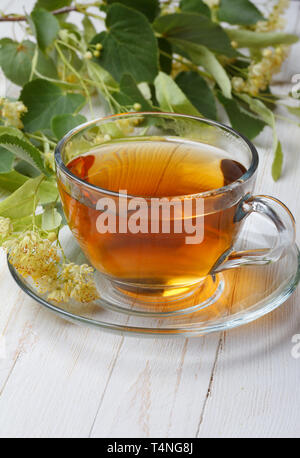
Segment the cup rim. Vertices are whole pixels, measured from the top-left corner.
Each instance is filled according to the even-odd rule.
[[[64,147],[71,138],[88,127],[103,121],[116,118],[143,116],[170,116],[178,118],[192,119],[216,127],[221,128],[238,137],[244,141],[250,150],[252,157],[250,165],[246,171],[239,179],[219,188],[197,193],[182,195],[169,196],[169,198],[195,198],[215,196],[220,194],[224,194],[237,188],[250,179],[257,170],[259,161],[259,156],[256,148],[252,142],[245,136],[231,127],[217,121],[212,120],[191,115],[169,112],[129,112],[100,117],[79,125],[67,133],[58,143],[56,147],[54,156],[57,169],[61,169],[63,173],[76,182],[92,190],[115,197],[138,198],[150,199],[150,196],[136,196],[126,195],[97,186],[86,181],[80,178],[71,172],[65,164],[62,159],[61,153]]]

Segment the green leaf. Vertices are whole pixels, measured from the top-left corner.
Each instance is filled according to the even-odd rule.
[[[31,179],[16,171],[14,171],[4,174],[0,174],[0,188],[11,193],[18,189],[26,182]],[[43,181],[39,187],[38,192],[38,203],[43,204],[51,203],[55,201],[58,197],[58,192],[56,182],[51,180],[52,179],[43,180]]]
[[[294,107],[285,105],[285,106],[292,115],[300,117],[300,107]]]
[[[150,24],[144,15],[132,9],[117,3],[109,7],[106,21],[107,31],[95,36],[92,42],[95,43],[101,42],[103,46],[100,57],[97,59],[100,65],[104,67],[117,81],[120,81],[123,75],[130,73],[136,82],[152,82],[158,72],[158,49],[157,42]]]
[[[131,8],[137,10],[142,13],[147,17],[150,22],[154,22],[153,21],[158,14],[159,14],[160,10],[159,0],[107,0],[108,5],[115,3],[123,4],[123,5]]]
[[[227,98],[231,98],[231,83],[230,79],[225,70],[213,53],[205,47],[200,45],[196,45],[191,43],[186,46],[184,51],[188,53],[193,63],[204,68],[209,74],[211,74],[219,86],[223,94]]]
[[[214,95],[209,86],[203,77],[196,72],[190,71],[186,72],[182,72],[176,77],[175,81],[180,88],[185,94],[194,107],[196,107],[199,112],[206,117],[215,120],[217,116],[216,106],[215,99]]]
[[[51,178],[43,181],[40,186],[38,192],[38,200],[39,204],[43,204],[41,205],[52,203],[56,201],[57,201],[59,195],[56,183],[56,181],[52,181]]]
[[[15,219],[22,218],[33,214],[34,210],[35,197],[37,189],[40,184],[43,177],[39,176],[39,177],[32,179],[27,180],[25,183],[12,194],[4,200],[0,202],[0,216]]]
[[[65,94],[60,87],[50,82],[39,79],[37,79],[25,85],[20,95],[20,99],[28,109],[28,111],[22,119],[26,131],[33,132],[45,129],[51,128],[51,121],[54,116],[61,114],[69,113],[73,114],[75,112],[85,103],[85,99],[83,95],[74,93],[70,94],[70,93]]]
[[[165,73],[170,74],[172,70],[172,58],[173,51],[171,43],[167,40],[163,38],[158,38],[158,44],[160,55],[159,59],[160,69],[162,71]],[[168,55],[171,56],[171,57],[168,57]]]
[[[14,154],[4,147],[0,145],[0,174],[7,173],[11,172],[13,167],[14,159],[15,158]],[[0,126],[0,136],[5,135],[12,135],[17,137],[18,138],[24,138],[23,134],[19,129],[12,127]]]
[[[79,125],[84,123],[87,121],[85,117],[79,114],[80,115],[65,114],[61,114],[63,115],[58,115],[53,117],[51,123],[51,127],[52,131],[57,139],[59,140],[63,138],[67,133]]]
[[[188,12],[202,14],[208,17],[209,18],[211,17],[211,13],[210,8],[202,1],[204,0],[181,0],[180,3],[180,9],[185,12]]]
[[[42,215],[42,224],[41,226],[43,230],[47,232],[52,231],[56,229],[61,225],[62,219],[62,218],[57,209],[52,207],[45,210],[45,211]]]
[[[86,62],[89,77],[95,84],[101,100],[101,102],[105,107],[107,114],[111,113],[114,109],[114,107],[111,103],[111,101],[108,97],[108,92],[115,89],[119,89],[119,85],[113,78],[110,73],[98,64],[90,60]]]
[[[0,136],[3,135],[10,135],[15,136],[21,139],[24,139],[25,137],[21,130],[15,127],[5,126],[0,126]]]
[[[99,84],[99,89],[103,90],[104,86],[110,88],[116,89],[120,86],[119,85],[110,74],[109,72],[99,65],[99,64],[92,61],[88,61],[87,64],[88,72],[91,79],[95,82]]]
[[[84,36],[85,40],[89,43],[96,34],[97,32],[92,22],[89,18],[89,17],[85,15],[82,21],[82,23],[84,31]]]
[[[274,180],[275,181],[276,181],[280,178],[282,171],[283,159],[283,155],[281,143],[278,140],[277,147],[275,153],[273,162],[272,167],[272,176]]]
[[[39,8],[43,8],[49,11],[53,11],[67,6],[70,6],[72,2],[72,0],[38,0],[34,8],[35,9]]]
[[[153,111],[153,109],[149,102],[145,99],[135,82],[131,75],[127,75],[125,74],[122,78],[120,84],[120,92],[114,95],[115,99],[120,103],[120,105],[131,107],[133,104],[137,103],[141,105],[141,111]]]
[[[13,232],[24,232],[31,229],[33,225],[33,220],[32,215],[31,215],[21,218],[16,219],[12,220]],[[35,215],[35,224],[40,227],[41,227],[42,219],[42,215]]]
[[[273,112],[268,108],[266,106],[263,102],[246,94],[239,94],[239,96],[238,97],[248,104],[250,108],[253,112],[257,114],[263,119],[265,123],[274,129],[275,127],[275,118]]]
[[[0,174],[5,173],[11,172],[13,168],[14,156],[11,152],[6,149],[2,147],[0,147]]]
[[[299,39],[297,35],[289,34],[278,32],[256,32],[247,30],[239,29],[226,29],[228,35],[230,39],[238,43],[238,47],[243,48],[250,47],[262,47],[273,46],[283,44],[291,44],[296,43]]]
[[[226,22],[232,24],[247,25],[251,25],[255,24],[259,21],[264,21],[265,19],[262,14],[254,4],[248,0],[221,0],[218,12],[218,17],[220,21]]]
[[[22,86],[29,81],[32,70],[32,64],[35,48],[35,44],[28,40],[21,43],[15,42],[10,40],[11,41],[5,41],[0,44],[0,66],[8,79],[17,85]],[[52,60],[39,51],[38,55],[37,70],[41,74],[51,78],[57,78],[57,72]]]
[[[221,26],[211,21],[210,19],[203,15],[190,13],[176,13],[174,14],[164,15],[155,20],[154,25],[154,29],[165,38],[176,44],[181,44],[184,46],[189,43],[193,43],[206,46],[213,51],[231,57],[236,56],[236,52],[232,47],[228,36]]]
[[[7,191],[11,193],[13,192],[23,185],[28,179],[29,178],[15,171],[10,171],[12,172],[0,174],[0,188]]]
[[[21,174],[26,176],[30,178],[34,178],[40,175],[40,171],[37,170],[37,169],[27,162],[23,160],[19,160],[14,166],[14,170],[20,173]]]
[[[34,32],[40,49],[44,50],[51,45],[57,36],[58,32],[60,28],[59,23],[55,16],[49,12],[44,9],[34,9],[30,16],[32,21],[33,25]]]
[[[227,99],[220,93],[218,93],[218,98],[224,107],[231,123],[232,127],[250,139],[255,137],[262,131],[266,124],[265,122],[259,119],[249,112],[243,109],[238,102],[234,99]]]
[[[9,135],[0,135],[0,145],[15,155],[15,156],[24,160],[30,164],[43,173],[47,174],[40,151],[36,148],[30,143],[26,141],[15,136]]]
[[[246,94],[239,94],[239,98],[240,98],[247,103],[252,111],[260,116],[264,121],[268,125],[273,129],[273,144],[272,149],[274,153],[274,159],[272,169],[272,175],[275,181],[279,179],[281,173],[283,158],[282,149],[280,143],[278,139],[276,128],[275,117],[272,111],[261,101],[257,99],[251,97]]]
[[[187,114],[192,115],[199,116],[200,114],[197,110],[188,99],[171,77],[161,71],[154,82],[156,93],[157,99],[162,110],[167,112],[171,112]]]

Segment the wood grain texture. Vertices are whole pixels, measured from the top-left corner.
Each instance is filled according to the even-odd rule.
[[[227,333],[217,334],[203,338],[186,340],[125,338],[71,325],[52,315],[22,293],[12,280],[7,270],[5,256],[0,258],[0,334],[6,337],[7,359],[0,359],[0,437],[216,437],[299,437],[300,411],[299,406],[300,384],[300,360],[291,358],[292,336],[300,333],[299,292],[278,310],[259,321]],[[300,129],[289,123],[278,122],[278,133],[287,159],[282,179],[275,184],[270,176],[272,135],[268,129],[256,140],[261,155],[256,191],[278,197],[288,205],[299,221],[300,217],[298,198],[300,191],[300,157],[299,153]],[[299,62],[300,48],[298,43],[291,53],[284,71],[276,76],[276,90],[287,93],[291,76],[300,72]],[[300,2],[292,1],[287,17],[287,30],[299,33]],[[22,11],[23,0],[13,0],[0,6],[6,12]],[[12,34],[12,26],[4,24],[0,30],[1,36]],[[15,32],[18,37],[22,37],[22,30],[16,25]],[[25,7],[28,11],[34,2],[28,0]],[[80,20],[79,14],[72,19]]]

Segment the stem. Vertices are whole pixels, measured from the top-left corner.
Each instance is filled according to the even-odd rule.
[[[44,142],[45,141],[45,137],[41,136],[33,135],[35,134],[26,133],[26,137],[27,136],[30,138],[37,140],[41,142]],[[53,142],[47,138],[47,142],[53,147],[56,147],[56,143]]]
[[[162,50],[159,50],[160,54],[164,55],[164,56],[169,58],[186,66],[199,73],[200,75],[212,80],[214,80],[212,76],[209,74],[203,71],[202,71],[195,65],[185,59],[181,58],[176,58],[178,57],[173,56],[166,52]]]
[[[80,82],[86,95],[89,105],[91,114],[94,118],[94,113],[90,95],[88,89],[83,80],[81,76],[76,70],[66,59],[57,42],[57,40],[54,44],[57,51],[60,57],[63,62],[69,69],[72,73],[74,73]]]
[[[95,7],[99,6],[103,4],[103,2],[93,2],[95,3],[83,4],[79,4],[72,6],[62,8],[52,11],[53,16],[54,15],[58,15],[65,14],[72,12],[77,12],[85,15],[85,11],[87,8],[95,6]],[[6,15],[2,17],[0,17],[0,22],[23,22],[27,21],[27,17],[26,16],[10,15]]]
[[[42,182],[44,181],[45,177],[45,175],[43,175],[35,191],[33,206],[32,223],[34,228],[36,228],[36,216],[35,214],[38,201],[38,191]]]
[[[298,126],[298,127],[300,126],[299,122],[296,121],[281,115],[275,114],[275,116],[277,119],[285,121]]]

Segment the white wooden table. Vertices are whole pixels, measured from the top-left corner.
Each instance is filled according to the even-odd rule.
[[[20,291],[8,273],[4,254],[0,261],[0,335],[5,337],[6,355],[0,361],[0,437],[222,437],[300,437],[300,360],[292,357],[292,337],[300,332],[300,315],[299,290],[282,306],[270,315],[239,329],[202,338],[184,340],[125,338],[69,324],[49,313]],[[300,219],[300,129],[292,124],[279,122],[278,129],[285,153],[286,161],[282,179],[275,184],[270,175],[272,133],[268,130],[255,141],[261,153],[257,191],[278,197],[289,206],[299,223]],[[283,72],[275,78],[278,86],[286,92],[292,75],[300,72],[300,43],[294,47]],[[300,33],[300,2],[292,1],[288,14],[288,31]],[[6,12],[22,12],[24,4],[29,11],[33,0],[1,0],[1,9]],[[0,36],[12,35],[12,24],[0,24]],[[21,33],[16,25],[15,34]]]

